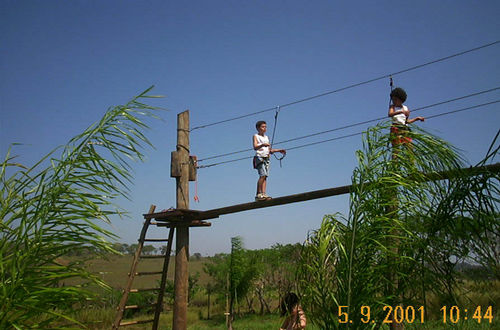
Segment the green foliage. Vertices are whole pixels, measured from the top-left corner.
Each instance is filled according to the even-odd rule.
[[[140,98],[153,97],[147,94],[150,88],[126,104],[110,108],[100,121],[91,126],[81,134],[71,139],[68,144],[51,152],[32,167],[14,163],[9,151],[0,167],[1,194],[0,227],[0,329],[17,328],[47,328],[54,320],[63,318],[73,323],[67,311],[93,296],[82,286],[60,286],[63,281],[78,277],[105,287],[104,282],[84,269],[82,260],[63,262],[63,257],[69,254],[84,255],[90,250],[96,253],[115,252],[109,240],[115,237],[112,232],[105,230],[100,224],[109,223],[111,216],[124,216],[124,211],[112,203],[117,196],[127,196],[127,184],[131,179],[129,161],[143,159],[142,146],[151,144],[141,131],[148,127],[139,117],[154,117],[152,112],[155,108],[140,102]]]
[[[200,277],[200,273],[196,272],[195,274],[189,274],[188,279],[188,304],[190,303],[195,295],[200,289],[198,282]],[[175,298],[175,288],[173,280],[167,279],[166,282],[164,299],[167,305],[173,305]],[[160,287],[160,281],[158,281],[157,286]]]
[[[155,305],[157,301],[158,297],[156,292],[144,291],[146,292],[134,292],[130,293],[128,299],[127,304],[132,305],[143,306],[143,308],[137,309],[128,309],[124,311],[123,318],[128,319],[138,314],[150,314],[154,313]]]
[[[200,289],[199,285],[198,284],[200,276],[200,274],[201,273],[197,272],[194,274],[189,274],[188,279],[188,303],[190,303],[195,295]]]
[[[347,288],[347,274],[345,262],[348,260],[345,244],[348,230],[341,220],[332,215],[324,217],[321,227],[309,236],[303,249],[300,258],[301,262],[298,271],[298,283],[301,300],[301,304],[305,309],[307,317],[312,320],[318,326],[323,329],[332,329],[337,322],[338,315],[335,311],[343,303],[338,299],[346,296]],[[341,268],[339,262],[341,259],[344,263]]]
[[[213,281],[212,290],[220,295],[224,295],[227,291],[227,281],[229,272],[230,258],[228,254],[221,253],[215,255],[206,262],[203,267],[205,273],[211,277]]]
[[[271,248],[246,252],[251,254],[257,268],[258,274],[254,283],[254,291],[260,304],[260,314],[268,313],[272,312],[272,301],[280,301],[283,296],[288,292],[295,290],[295,277],[297,265],[302,248],[301,244],[298,243],[293,245],[291,244],[284,245],[278,244],[273,245]]]
[[[460,175],[449,183],[448,190],[442,193],[439,205],[429,216],[428,232],[433,236],[441,237],[446,233],[445,239],[454,244],[446,244],[445,249],[448,255],[454,256],[458,262],[465,261],[481,265],[487,270],[490,277],[500,280],[500,257],[499,253],[500,235],[499,227],[500,215],[498,204],[500,200],[500,173],[496,171],[484,171],[471,175]],[[478,163],[475,167],[483,166],[495,160],[500,149],[499,130],[484,160]]]
[[[256,278],[258,270],[254,261],[244,250],[242,238],[238,236],[231,239],[231,244],[232,246],[230,258],[229,278],[230,308],[231,312],[236,300],[244,299],[251,287],[255,278]]]
[[[415,127],[410,134],[413,139],[412,145],[389,146],[388,125],[382,124],[367,131],[364,136],[363,149],[357,152],[359,166],[353,172],[349,217],[343,220],[339,215],[326,216],[320,229],[310,235],[304,247],[298,278],[303,307],[310,318],[323,329],[335,329],[349,326],[357,329],[370,328],[374,325],[361,323],[361,306],[370,306],[375,325],[379,325],[384,316],[383,305],[426,305],[426,292],[431,291],[441,296],[443,304],[457,303],[455,292],[457,279],[455,267],[456,263],[471,257],[495,270],[499,263],[492,253],[498,246],[498,174],[488,173],[475,177],[458,170],[464,166],[458,155],[448,143]],[[339,306],[344,306],[353,324],[338,324]],[[455,179],[442,180],[444,172]],[[490,153],[486,159],[493,159]]]
[[[258,250],[242,250],[233,254],[235,262],[239,264],[234,271],[239,273],[234,275],[237,290],[235,295],[238,305],[243,305],[250,314],[255,312],[254,303],[260,304],[260,314],[271,313],[279,300],[287,292],[294,289],[296,268],[302,246],[301,244],[287,245],[275,244],[271,248]],[[231,256],[226,254],[218,254],[204,262],[204,272],[210,276],[212,280],[209,286],[205,286],[207,291],[217,296],[219,304],[223,304],[224,297],[228,292]]]

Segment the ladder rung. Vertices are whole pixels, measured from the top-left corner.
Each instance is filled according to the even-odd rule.
[[[161,271],[157,271],[155,272],[136,272],[135,274],[136,276],[149,275],[156,275],[164,273]]]
[[[154,319],[150,319],[152,320],[142,320],[132,321],[128,322],[120,323],[120,326],[126,326],[138,324],[150,323],[154,321]]]
[[[140,258],[147,259],[163,258],[167,257],[164,255],[141,255]]]
[[[138,309],[145,308],[153,306],[156,306],[156,303],[150,303],[152,304],[144,305],[133,305],[125,306],[125,309]]]
[[[158,291],[161,289],[159,288],[142,288],[140,289],[130,289],[129,293],[130,292],[134,292],[133,293],[139,292],[152,291]]]
[[[144,239],[144,241],[151,242],[168,242],[168,239],[164,238],[166,239]]]

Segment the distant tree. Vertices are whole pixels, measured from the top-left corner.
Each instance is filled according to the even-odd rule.
[[[142,253],[146,255],[150,255],[155,253],[156,249],[154,246],[150,245],[144,245],[142,249]]]
[[[246,253],[243,247],[243,242],[241,237],[238,236],[231,239],[231,250],[229,270],[229,277],[230,317],[230,322],[229,326],[232,327],[231,323],[234,318],[234,308],[236,303],[244,300],[258,274],[258,269],[256,266],[256,260],[250,254]]]
[[[199,285],[198,285],[200,274],[201,273],[197,272],[194,274],[190,274],[188,278],[188,303],[190,303],[192,299],[195,295],[200,289]]]
[[[254,283],[254,289],[260,304],[260,314],[271,313],[271,301],[278,299],[279,302],[282,296],[289,291],[295,286],[295,276],[302,246],[298,243],[293,245],[291,244],[284,245],[276,244],[267,249],[248,251],[248,253],[254,254],[253,258],[256,260],[255,264],[257,268],[257,276]],[[251,309],[250,303],[248,308]]]
[[[113,249],[120,253],[126,253],[128,245],[123,243],[121,243],[115,242],[117,243],[113,243]]]
[[[272,302],[281,298],[284,292],[289,291],[295,284],[295,275],[302,245],[298,243],[285,245],[277,244],[272,246],[271,248],[258,250],[249,250],[243,249],[241,253],[242,269],[246,272],[245,277],[245,284],[250,286],[243,297],[240,292],[236,295],[238,299],[239,305],[245,302],[249,313],[255,312],[253,305],[256,300],[260,305],[260,314],[271,313]],[[213,282],[211,282],[211,293],[217,293],[220,300],[227,290],[228,274],[231,273],[229,269],[230,267],[231,255],[223,254],[218,254],[212,257],[208,258],[204,265],[204,271],[211,276]]]
[[[229,273],[230,256],[228,254],[219,253],[208,259],[203,265],[204,272],[212,278],[213,290],[219,294],[224,295],[227,291],[227,277]]]
[[[188,278],[188,304],[196,293],[200,289],[198,284],[200,273],[196,272],[194,275],[190,274]],[[175,298],[175,293],[174,281],[167,279],[165,288],[165,292],[164,299],[168,305],[173,305]],[[160,281],[158,281],[158,286],[160,285]]]
[[[205,286],[205,291],[207,295],[207,319],[209,319],[211,318],[210,314],[211,300],[211,296],[214,292],[214,285],[210,282],[208,282]]]
[[[160,247],[160,251],[162,255],[165,255],[167,252],[167,247],[168,249],[167,245],[163,245]]]
[[[194,253],[193,256],[195,259],[195,260],[199,261],[202,257],[201,253]]]
[[[127,254],[132,255],[134,255],[136,252],[138,248],[138,244],[136,243],[132,244],[127,246]]]

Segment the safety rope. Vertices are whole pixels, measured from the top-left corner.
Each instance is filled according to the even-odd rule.
[[[196,173],[195,176],[195,193],[193,198],[195,202],[199,203],[200,201],[198,193],[198,173]],[[195,169],[198,168],[198,161],[197,156],[191,156],[190,158],[190,162],[191,164]]]
[[[274,124],[272,136],[271,140],[271,144],[270,148],[271,150],[274,144],[274,138],[275,136],[278,119],[278,117],[281,107],[277,105],[274,118]],[[286,154],[281,154],[281,156],[280,157],[276,156],[276,153],[273,153],[274,157],[280,162],[280,168],[282,168],[282,160],[285,158]]]
[[[390,88],[392,94],[393,88],[393,80],[392,75],[389,77],[390,81]],[[391,106],[392,100],[390,95],[389,98],[389,107]]]

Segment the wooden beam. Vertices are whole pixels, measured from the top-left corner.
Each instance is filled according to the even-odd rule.
[[[146,219],[153,218],[158,221],[173,222],[181,222],[197,220],[204,220],[217,218],[222,215],[246,211],[249,210],[269,207],[317,199],[350,193],[353,185],[346,185],[337,187],[312,191],[274,198],[270,200],[245,203],[203,211],[184,209],[178,209],[162,212],[146,214],[144,215]],[[421,180],[441,180],[453,178],[465,174],[469,176],[481,174],[487,172],[500,172],[500,163],[496,163],[490,165],[465,168],[455,171],[428,174],[418,179]],[[459,174],[461,170],[462,174]]]
[[[319,190],[274,198],[270,200],[253,202],[224,207],[200,212],[196,218],[198,220],[205,220],[219,217],[221,215],[240,212],[255,209],[300,202],[328,197],[350,193],[351,185],[337,187]]]
[[[300,202],[317,199],[350,193],[352,185],[339,186],[341,187],[330,188],[274,198],[270,200],[253,202],[241,204],[204,211],[199,212],[195,219],[198,220],[205,220],[219,217],[221,215],[240,212],[255,209]],[[481,174],[487,172],[500,172],[500,163],[495,163],[495,164],[477,167],[464,168],[456,171],[451,171],[436,173],[432,173],[424,176],[424,180],[440,180],[454,178],[461,174],[465,174],[469,176]]]

